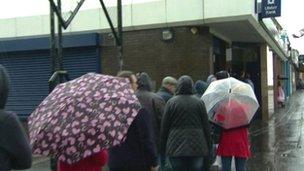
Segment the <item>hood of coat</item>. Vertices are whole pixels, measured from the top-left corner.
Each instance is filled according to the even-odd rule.
[[[191,77],[186,75],[184,75],[179,78],[177,86],[176,95],[192,95],[194,91],[193,90],[193,81]]]
[[[152,83],[151,79],[147,73],[143,72],[141,73],[137,76],[138,78],[137,77],[138,81],[138,89],[141,90],[152,91]]]
[[[228,72],[226,71],[220,71],[215,74],[215,75],[217,79],[217,80],[226,79],[224,78],[229,78],[230,76]]]
[[[197,94],[202,95],[203,95],[208,86],[206,82],[199,80],[195,83],[194,87]]]

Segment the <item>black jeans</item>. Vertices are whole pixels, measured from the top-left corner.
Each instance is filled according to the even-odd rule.
[[[204,158],[202,157],[169,157],[170,162],[172,166],[172,170],[175,171],[185,171],[189,170],[194,171],[202,171],[203,167],[203,162]]]
[[[50,165],[51,171],[57,171],[57,160],[55,158],[51,158],[50,161]]]
[[[235,157],[235,163],[236,171],[245,171],[246,169],[245,170],[246,159],[244,158]],[[221,157],[222,163],[222,171],[231,171],[231,165],[232,157]]]

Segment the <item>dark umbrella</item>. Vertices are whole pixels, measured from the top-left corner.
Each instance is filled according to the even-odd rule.
[[[59,85],[54,90],[36,109],[29,118],[29,127],[31,142],[34,154],[45,155],[51,155],[56,157],[63,162],[73,163],[99,152],[103,150],[122,143],[129,127],[136,116],[140,108],[138,100],[127,79],[91,73],[90,73],[76,79]]]

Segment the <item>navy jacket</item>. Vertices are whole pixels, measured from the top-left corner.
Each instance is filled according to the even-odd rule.
[[[139,112],[135,119],[132,123],[128,131],[125,142],[118,146],[111,148],[109,152],[109,162],[108,164],[110,168],[136,167],[139,166],[148,166],[153,167],[157,166],[157,158],[156,147],[154,139],[154,135],[151,118],[150,114],[143,107]]]
[[[157,95],[161,96],[165,102],[168,102],[170,98],[171,99],[173,96],[173,94],[168,90],[164,87],[161,87],[159,91],[158,90]]]

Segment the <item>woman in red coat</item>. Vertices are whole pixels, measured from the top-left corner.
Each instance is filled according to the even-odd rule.
[[[230,171],[231,169],[231,161],[234,156],[235,160],[236,171],[245,171],[245,165],[246,161],[251,155],[249,141],[249,137],[248,128],[246,127],[240,127],[242,128],[238,128],[227,130],[222,129],[222,134],[220,140],[219,147],[218,145],[217,155],[221,156],[222,164],[222,171]]]
[[[108,152],[105,150],[102,151],[96,154],[81,160],[78,162],[74,164],[70,165],[66,163],[59,161],[58,164],[58,171],[101,171],[103,166],[107,163],[108,159]]]
[[[243,126],[245,127],[241,127],[232,129],[222,129],[221,137],[217,151],[217,155],[221,156],[222,164],[222,171],[231,171],[231,161],[234,156],[235,160],[236,171],[245,171],[245,167],[246,161],[251,155],[249,141],[249,132],[247,126]],[[226,71],[222,71],[218,73],[217,72],[216,76],[218,80],[222,79],[230,77],[229,76],[229,75]],[[236,119],[237,119],[233,121],[236,121],[240,118]]]

